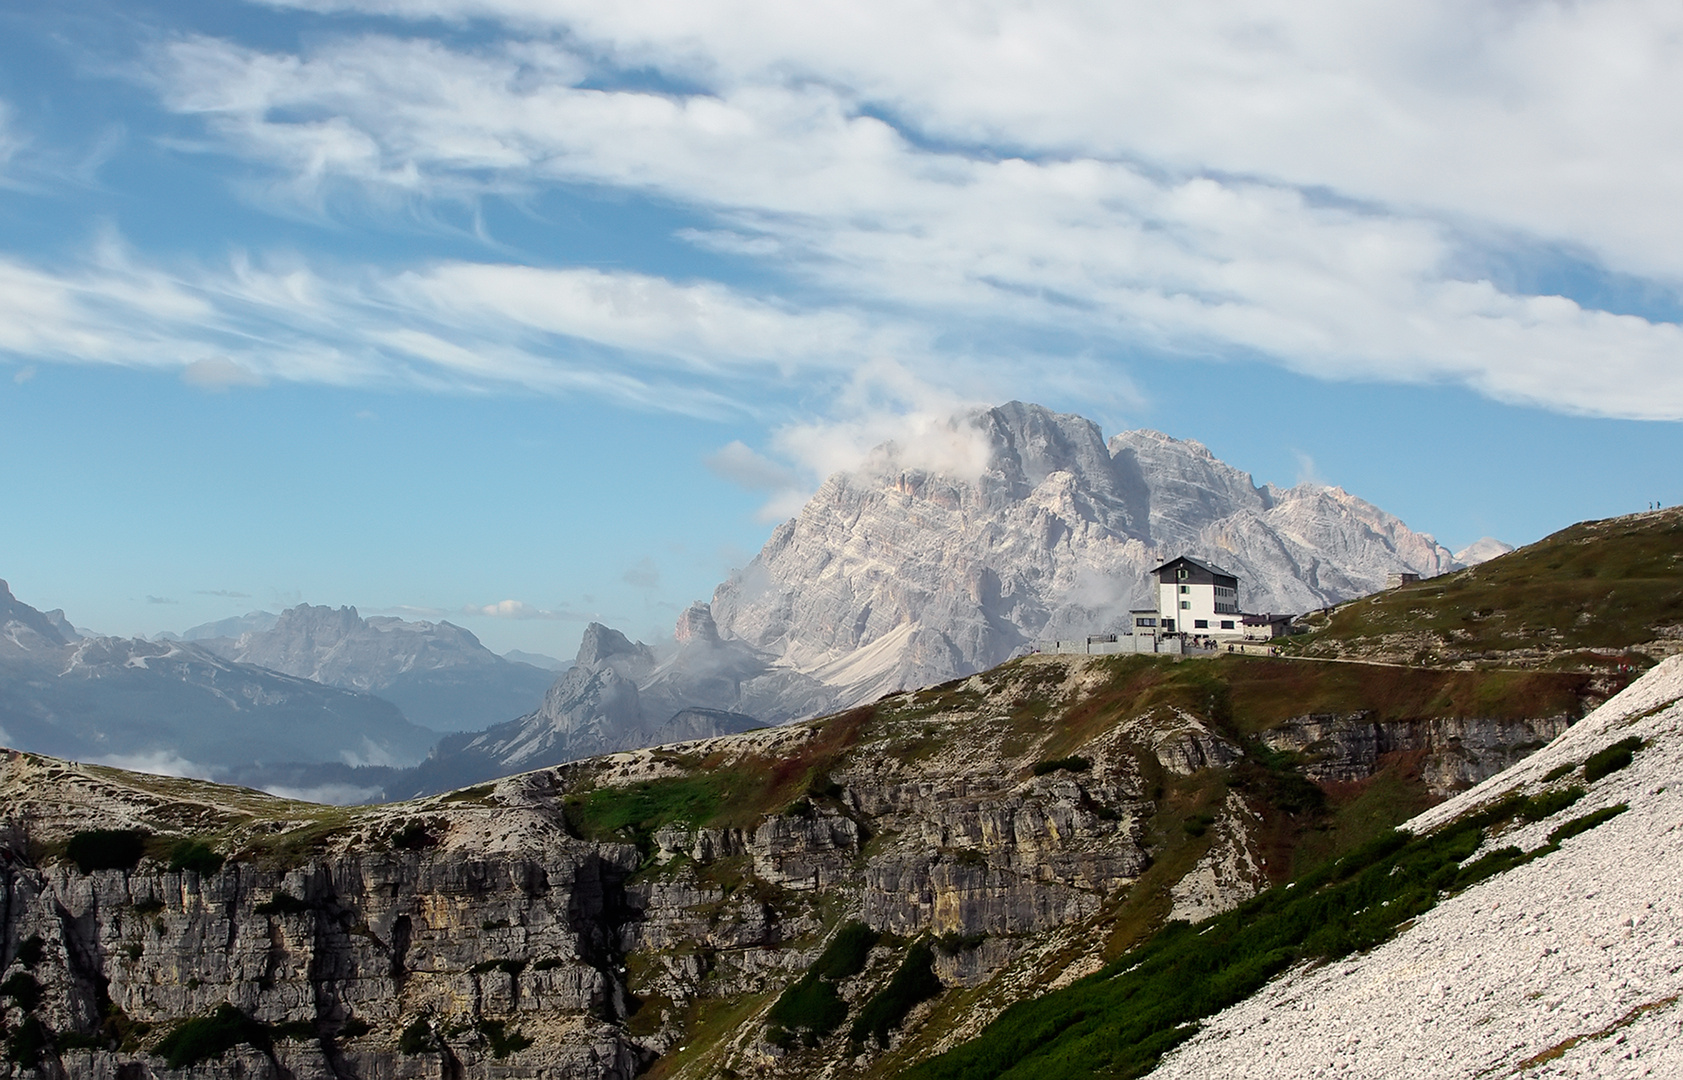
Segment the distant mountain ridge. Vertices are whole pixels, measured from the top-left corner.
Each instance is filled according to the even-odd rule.
[[[232,661],[253,664],[327,685],[373,693],[396,704],[411,721],[436,731],[473,731],[533,710],[556,678],[553,672],[503,658],[485,648],[471,632],[446,621],[408,621],[393,617],[361,617],[354,606],[335,608],[302,604],[282,612],[267,629],[242,631],[238,636],[201,639],[200,645]]]
[[[68,639],[55,619],[14,598],[6,582],[0,581],[0,742],[40,752],[151,770],[206,776],[248,776],[254,763],[403,766],[421,759],[435,736],[407,721],[397,707],[384,700],[226,659],[196,644],[98,636]]]

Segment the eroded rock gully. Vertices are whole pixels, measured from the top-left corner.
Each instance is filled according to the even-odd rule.
[[[944,985],[975,989],[962,1017],[918,1035],[929,1006],[914,1011],[894,1047],[933,1046],[977,1028],[1018,995],[1092,969],[1118,906],[1161,863],[1161,914],[1198,918],[1235,904],[1264,884],[1258,834],[1275,810],[1220,780],[1248,751],[1226,727],[1183,707],[1095,706],[1121,669],[1084,658],[1038,658],[823,721],[601,758],[414,802],[362,808],[319,808],[244,791],[14,754],[0,765],[5,1020],[10,1074],[127,1080],[172,1074],[165,1035],[228,1004],[261,1026],[223,1053],[210,1044],[189,1069],[200,1080],[258,1077],[376,1080],[556,1077],[631,1078],[662,1057],[669,1075],[835,1075],[872,1067],[872,1051],[835,1036],[806,1047],[767,1040],[766,1008],[808,968],[839,924],[858,919],[885,936],[841,992],[854,1006],[888,978],[913,938],[940,936],[934,968]],[[1266,732],[1267,746],[1302,753],[1311,777],[1344,780],[1368,775],[1393,748],[1421,751],[1430,785],[1442,792],[1482,779],[1564,726],[1565,719],[1374,724],[1355,712],[1300,717]],[[153,838],[132,869],[79,869],[65,843],[88,830],[141,830]],[[170,869],[172,845],[196,837],[229,857],[220,868]]]

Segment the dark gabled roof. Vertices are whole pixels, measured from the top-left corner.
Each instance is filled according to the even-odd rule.
[[[1185,563],[1217,576],[1233,578],[1237,579],[1237,575],[1210,564],[1192,558],[1188,556],[1180,556],[1165,563],[1149,571],[1150,574],[1156,574],[1179,563]]]

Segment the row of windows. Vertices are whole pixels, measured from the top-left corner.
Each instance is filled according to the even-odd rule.
[[[1219,620],[1219,628],[1225,630],[1231,630],[1235,629],[1235,620]],[[1194,629],[1209,629],[1209,621],[1204,619],[1196,619],[1194,622]]]

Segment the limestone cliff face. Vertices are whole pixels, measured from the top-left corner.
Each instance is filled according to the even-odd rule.
[[[658,1059],[674,1077],[889,1075],[903,1062],[978,1027],[1021,995],[1093,969],[1122,922],[1201,917],[1230,907],[1288,869],[1277,854],[1298,813],[1273,804],[1257,748],[1231,719],[1198,711],[1212,680],[1265,663],[1032,657],[968,679],[811,722],[611,755],[412,802],[357,808],[317,807],[237,789],[14,754],[0,762],[0,1006],[11,1075],[132,1080],[190,1073],[195,1079],[632,1077]],[[1406,745],[1447,788],[1480,779],[1551,731],[1549,718],[1424,717],[1411,735],[1350,710],[1272,725],[1267,744],[1303,753],[1313,776],[1357,778],[1385,765],[1389,745]],[[769,1010],[849,922],[880,934],[856,971],[838,977],[838,1002],[852,1018],[928,943],[937,989],[966,987],[964,1000],[941,992],[895,1023],[886,1049],[838,1030],[792,1031]],[[86,868],[90,830],[142,832],[146,847],[108,869]]]

